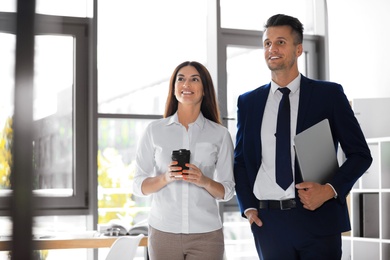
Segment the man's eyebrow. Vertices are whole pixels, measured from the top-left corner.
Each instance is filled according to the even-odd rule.
[[[287,42],[287,38],[286,38],[282,36],[278,37],[276,37],[276,40],[286,40]],[[264,42],[269,40],[271,39],[267,38],[263,40],[265,41]]]

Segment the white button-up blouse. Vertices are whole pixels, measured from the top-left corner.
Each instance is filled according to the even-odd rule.
[[[222,184],[225,190],[223,201],[229,200],[234,196],[233,156],[234,150],[232,140],[227,128],[207,119],[201,113],[196,121],[188,126],[188,130],[178,122],[177,113],[170,117],[154,121],[147,128],[139,143],[136,159],[136,169],[133,186],[135,196],[145,196],[141,190],[141,185],[146,178],[166,173],[171,160],[171,154],[173,150],[186,149],[191,151],[190,162],[198,167],[203,174]],[[198,187],[194,184],[179,180],[172,182],[157,192],[153,194],[152,203],[149,218],[149,225],[161,231],[175,233],[201,233],[210,232],[222,228],[222,224],[216,199],[203,188]]]

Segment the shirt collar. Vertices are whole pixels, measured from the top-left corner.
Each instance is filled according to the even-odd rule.
[[[203,127],[205,123],[205,118],[202,113],[201,111],[198,117],[195,122],[194,122],[189,125],[198,125],[198,127],[203,128]],[[181,125],[178,119],[177,111],[176,110],[175,114],[170,117],[166,125],[177,124]]]
[[[299,73],[297,77],[289,83],[286,87],[288,87],[291,91],[291,93],[294,93],[299,89],[300,85],[301,78],[301,74]],[[271,91],[272,91],[274,95],[275,93],[280,86],[278,84],[271,80]]]

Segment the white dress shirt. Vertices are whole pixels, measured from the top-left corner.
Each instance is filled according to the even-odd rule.
[[[166,173],[171,160],[172,150],[187,149],[191,151],[190,162],[200,168],[203,174],[222,184],[225,190],[223,201],[229,200],[234,196],[233,155],[234,150],[232,140],[227,128],[207,119],[201,113],[194,123],[189,124],[188,130],[178,122],[177,113],[170,117],[154,121],[147,128],[139,143],[136,161],[136,171],[134,179],[134,194],[138,196],[145,196],[142,192],[141,187],[143,182],[146,178]],[[194,184],[179,180],[172,182],[157,192],[153,194],[152,203],[149,218],[149,223],[152,227],[161,231],[175,233],[201,233],[210,232],[222,228],[222,224],[216,199],[203,188],[198,187]]]
[[[275,82],[271,81],[271,88],[264,111],[261,129],[262,158],[262,162],[257,175],[254,187],[254,195],[260,200],[282,200],[296,197],[295,196],[295,175],[293,182],[288,189],[284,190],[276,183],[275,168],[276,125],[279,104],[282,97],[282,93],[276,89],[280,88]],[[296,78],[286,86],[291,90],[289,97],[290,99],[291,123],[291,158],[293,174],[294,174],[295,156],[295,152],[293,146],[293,139],[296,133],[296,129],[298,109],[301,75],[300,73],[297,78]]]

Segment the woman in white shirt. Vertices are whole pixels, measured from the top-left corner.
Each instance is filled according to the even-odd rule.
[[[164,118],[153,122],[149,125],[139,143],[136,161],[136,171],[134,181],[134,194],[138,196],[153,196],[149,220],[149,234],[148,241],[149,255],[152,260],[161,259],[168,259],[172,260],[181,259],[223,259],[224,251],[224,240],[222,230],[222,225],[217,202],[230,200],[234,193],[233,164],[233,144],[228,130],[222,125],[215,92],[212,80],[208,71],[202,64],[192,61],[187,61],[177,66],[170,79],[169,91],[165,109]],[[172,161],[171,156],[173,150],[186,149],[191,151],[190,162],[188,171],[177,166],[177,161]]]

